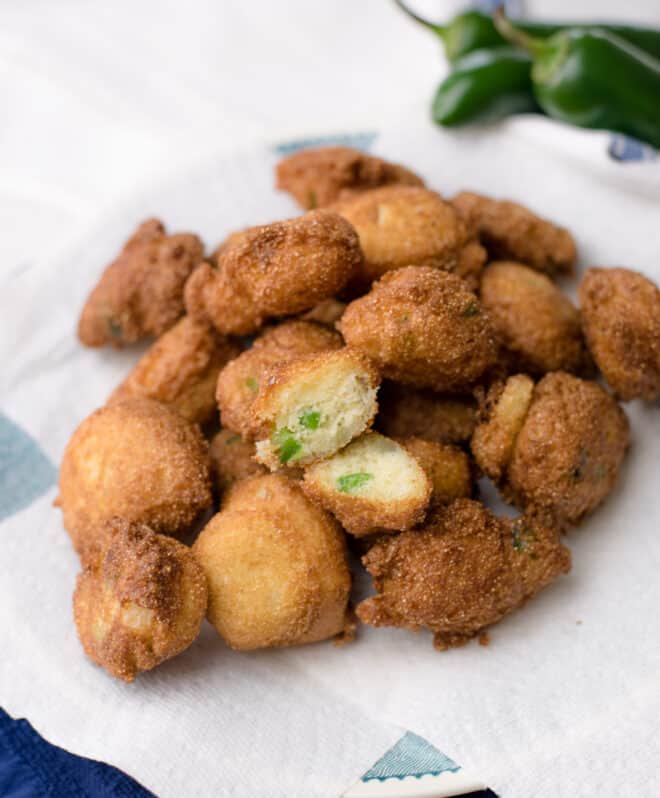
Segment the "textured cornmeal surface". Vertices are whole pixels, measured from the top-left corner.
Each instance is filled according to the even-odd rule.
[[[431,494],[430,480],[416,459],[401,445],[377,433],[366,433],[330,458],[306,468],[303,486],[307,493],[335,514],[347,531],[357,535],[364,535],[379,529],[400,530],[408,528],[422,519]]]
[[[345,349],[337,352],[325,353],[299,360],[275,371],[270,384],[264,388],[254,405],[255,420],[269,436],[258,440],[256,446],[257,460],[273,469],[285,464],[304,464],[333,454],[366,429],[373,419],[377,410],[376,398],[378,382],[377,374],[366,358]]]

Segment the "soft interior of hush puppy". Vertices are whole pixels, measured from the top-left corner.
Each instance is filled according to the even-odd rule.
[[[257,424],[268,436],[256,441],[256,459],[273,470],[282,465],[309,463],[331,455],[347,444],[369,426],[377,410],[378,374],[368,359],[358,353],[345,349],[339,351],[310,356],[275,369],[267,384],[256,400],[253,410]]]
[[[417,459],[398,443],[377,433],[367,433],[327,460],[309,467],[306,471],[303,486],[308,494],[334,513],[347,530],[356,535],[364,535],[380,529],[399,531],[407,528],[422,520],[431,492],[430,481]]]

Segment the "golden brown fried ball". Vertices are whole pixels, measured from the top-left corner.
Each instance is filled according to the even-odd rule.
[[[256,439],[256,459],[273,470],[285,466],[302,466],[329,457],[371,426],[377,411],[376,397],[381,377],[370,360],[361,352],[344,347],[340,350],[313,354],[273,368],[265,385],[260,391],[252,408],[253,428]]]
[[[352,224],[358,234],[364,257],[362,269],[350,286],[356,290],[367,290],[370,284],[387,272],[409,265],[424,266],[451,272],[465,278],[475,289],[486,258],[484,248],[477,242],[456,210],[436,193],[423,188],[396,185],[378,189],[352,197],[336,204],[334,208]]]
[[[341,318],[346,307],[346,303],[334,298],[324,300],[300,317],[304,321],[315,322],[330,327],[334,329],[336,322]]]
[[[362,351],[374,361],[385,377],[408,384],[440,391],[459,391],[468,389],[497,358],[498,342],[488,315],[477,298],[464,281],[455,275],[427,267],[407,267],[387,274],[376,283],[368,294],[350,303],[338,326],[348,345]]]
[[[254,333],[268,317],[299,314],[340,291],[359,267],[362,260],[357,234],[347,221],[333,211],[319,210],[294,219],[251,228],[231,236],[221,250],[216,268],[205,262],[197,268],[187,283],[185,293],[186,308],[191,316],[209,319],[220,333],[242,335]]]
[[[159,533],[174,535],[183,534],[201,512],[212,504],[208,447],[197,426],[190,424],[178,412],[153,400],[134,398],[111,404],[96,411],[82,422],[67,445],[60,470],[58,501],[63,513],[63,522],[84,565],[94,561],[103,542],[97,538],[96,531],[109,519],[118,516],[130,522],[146,523]]]
[[[209,451],[211,459],[212,471],[219,495],[223,495],[235,482],[245,479],[250,476],[267,473],[267,469],[254,460],[255,450],[254,443],[243,439],[240,435],[228,429],[223,429],[214,436],[211,442]]]
[[[252,406],[273,367],[290,362],[302,356],[318,352],[340,349],[343,345],[342,337],[337,333],[314,323],[294,320],[267,329],[255,340],[253,346],[227,365],[220,373],[217,383],[216,396],[223,426],[249,439],[252,431]]]
[[[430,441],[459,444],[470,440],[476,424],[476,407],[474,399],[470,396],[447,396],[413,388],[408,386],[386,381],[381,386],[379,393],[379,411],[375,424],[380,431],[392,438],[420,437]]]
[[[526,207],[510,201],[500,200],[470,192],[462,192],[452,199],[452,204],[463,216],[470,230],[478,236],[492,260],[511,260],[523,263],[552,277],[561,273],[572,273],[577,254],[575,242],[568,231],[538,216]]]
[[[341,633],[345,628],[351,579],[347,564],[344,535],[334,519],[307,499],[295,482],[279,474],[253,477],[237,484],[230,490],[223,509],[205,527],[194,546],[194,551],[206,574],[209,586],[208,619],[231,648],[243,650],[316,642]]]
[[[400,184],[424,186],[423,180],[405,167],[394,164],[349,147],[334,146],[303,150],[287,157],[278,163],[276,170],[276,187],[292,195],[302,208],[311,209],[327,206],[341,197],[385,185]]]
[[[89,347],[100,347],[109,344],[117,348],[149,336],[159,336],[174,324],[184,312],[183,296],[185,283],[193,270],[203,259],[203,245],[199,238],[192,234],[166,235],[164,225],[158,219],[149,219],[140,225],[124,246],[120,254],[106,269],[85,303],[78,325],[78,335],[81,342]]]
[[[335,515],[346,531],[358,537],[380,532],[400,531],[414,526],[422,521],[431,496],[432,484],[425,471],[416,458],[398,443],[377,433],[370,432],[363,435],[332,456],[305,469],[302,486],[308,496]]]
[[[549,371],[562,370],[578,374],[588,369],[589,359],[582,333],[580,314],[567,296],[545,275],[518,263],[502,261],[489,264],[482,278],[480,296],[482,305],[488,310],[494,326],[509,354],[515,371],[522,371],[535,375],[541,375]]]
[[[629,426],[625,415],[611,395],[595,382],[580,379],[563,372],[554,372],[547,375],[537,384],[529,399],[529,387],[524,378],[515,377],[519,387],[511,391],[509,381],[500,398],[493,402],[493,422],[485,421],[486,428],[477,427],[472,448],[477,463],[493,478],[499,481],[505,497],[522,508],[533,507],[550,512],[561,522],[577,523],[603,501],[613,488],[629,442]],[[498,405],[503,401],[509,405],[507,411],[501,411]]]
[[[440,650],[462,645],[529,599],[560,575],[570,570],[570,552],[560,543],[558,529],[544,525],[534,518],[524,516],[516,521],[494,517],[483,505],[468,499],[460,499],[440,509],[424,528],[377,540],[362,560],[373,577],[378,594],[361,602],[355,611],[362,622],[376,626],[394,626],[412,629],[427,628],[434,632],[434,646]]]
[[[79,637],[87,656],[115,677],[131,683],[139,672],[152,669],[160,663],[184,651],[197,636],[206,611],[208,594],[205,575],[188,547],[168,537],[157,534],[146,525],[115,519],[110,524],[110,542],[98,563],[86,569],[79,575],[73,601],[74,615]]]
[[[398,441],[418,462],[431,482],[432,490],[430,501],[430,507],[448,504],[459,498],[470,498],[473,492],[473,487],[472,473],[468,456],[459,447],[415,437],[397,439]]]
[[[222,336],[207,322],[184,317],[158,339],[146,352],[126,378],[115,390],[108,401],[112,402],[131,397],[147,397],[168,405],[180,412],[186,419],[195,423],[203,424],[213,416],[216,410],[215,391],[219,373],[224,366],[239,355],[242,350],[240,346]]]
[[[587,272],[579,289],[585,335],[593,357],[608,383],[619,398],[625,401],[637,398],[653,401],[660,397],[660,290],[651,280],[636,272],[622,268],[610,269],[591,268]]]

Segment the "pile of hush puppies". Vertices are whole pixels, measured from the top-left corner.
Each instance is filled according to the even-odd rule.
[[[83,307],[78,329],[80,341],[89,347],[123,347],[148,337],[156,340],[106,402],[79,425],[63,454],[57,504],[82,565],[74,596],[74,618],[85,653],[112,675],[127,681],[189,647],[205,616],[230,648],[245,650],[354,638],[358,623],[431,630],[437,650],[464,644],[507,615],[571,567],[561,534],[593,511],[612,490],[629,443],[629,424],[618,400],[656,401],[660,395],[660,290],[641,274],[622,268],[589,268],[579,287],[580,311],[554,282],[573,271],[577,251],[570,233],[516,203],[465,192],[445,200],[408,169],[348,148],[333,147],[298,152],[277,164],[277,187],[290,193],[305,211],[300,217],[234,232],[210,256],[193,233],[168,234],[157,219],[142,223],[104,273]],[[373,578],[376,594],[350,607],[349,546]],[[520,514],[518,518],[497,517],[478,500],[476,482],[484,476]]]

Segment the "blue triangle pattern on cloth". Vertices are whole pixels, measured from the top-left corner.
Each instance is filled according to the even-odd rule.
[[[390,778],[403,779],[410,776],[420,778],[425,775],[438,775],[444,772],[456,772],[461,769],[456,763],[420,736],[409,731],[374,764],[361,778],[364,783],[373,780],[383,781]]]
[[[56,476],[56,469],[37,444],[26,432],[0,412],[0,520],[7,517],[28,506],[54,484]]]
[[[279,144],[275,146],[275,152],[282,156],[288,156],[298,151],[315,147],[330,146],[344,146],[351,147],[362,150],[369,150],[373,143],[377,137],[377,132],[367,132],[348,133],[309,138],[285,142]]]

